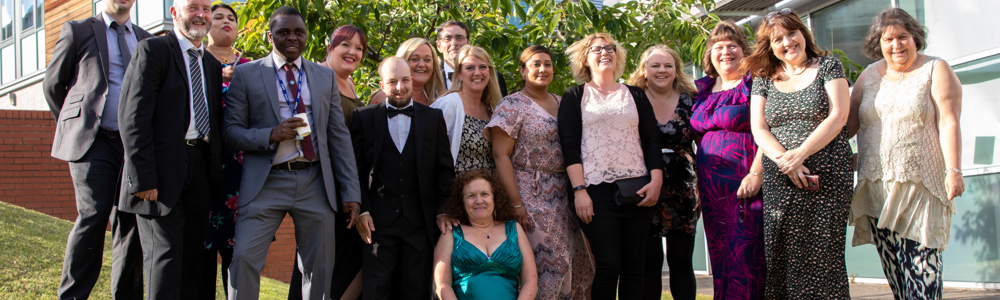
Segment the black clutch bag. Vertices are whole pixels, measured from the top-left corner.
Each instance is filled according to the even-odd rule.
[[[636,206],[645,198],[638,195],[636,192],[651,182],[651,177],[647,175],[644,176],[615,180],[615,201],[618,206]]]

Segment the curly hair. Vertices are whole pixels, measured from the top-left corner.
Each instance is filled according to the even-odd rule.
[[[815,43],[812,35],[809,29],[795,12],[791,12],[787,14],[776,14],[768,20],[761,21],[756,32],[756,48],[753,53],[748,57],[744,58],[740,68],[740,73],[751,72],[752,76],[770,78],[776,80],[778,75],[777,69],[782,63],[775,55],[770,45],[772,37],[777,28],[781,27],[789,32],[798,31],[802,34],[805,42],[804,48],[807,59],[814,59],[829,55],[828,52],[820,49]]]
[[[685,63],[677,52],[668,46],[661,44],[657,44],[644,51],[640,57],[640,61],[635,71],[630,76],[627,84],[639,87],[643,89],[647,89],[646,69],[649,58],[655,53],[661,52],[671,56],[674,62],[675,77],[672,86],[672,88],[682,93],[692,94],[697,92],[691,76],[684,72]]]
[[[887,27],[897,25],[903,27],[913,38],[917,51],[921,51],[925,49],[927,36],[924,26],[905,11],[899,8],[888,8],[882,10],[873,20],[872,24],[861,48],[862,52],[868,57],[874,59],[879,59],[884,58],[881,48],[881,37]]]
[[[627,50],[623,46],[607,33],[593,33],[575,42],[567,48],[566,53],[570,61],[572,76],[577,83],[582,84],[589,82],[593,80],[592,73],[590,67],[584,66],[587,60],[587,56],[592,42],[597,39],[603,39],[609,44],[615,46],[615,58],[614,78],[617,79],[624,75],[627,57]]]
[[[452,184],[450,195],[440,209],[440,213],[456,218],[463,224],[470,225],[469,221],[469,217],[464,204],[462,193],[465,186],[477,179],[483,179],[489,182],[493,194],[494,210],[494,221],[506,221],[514,219],[514,211],[498,179],[493,173],[486,169],[474,169],[463,172],[456,176]]]
[[[750,56],[752,52],[752,48],[748,41],[744,32],[741,27],[737,25],[732,21],[722,21],[717,23],[708,37],[702,62],[702,68],[707,76],[714,77],[720,76],[711,60],[712,48],[714,44],[724,41],[728,41],[736,43],[741,49],[744,57]]]

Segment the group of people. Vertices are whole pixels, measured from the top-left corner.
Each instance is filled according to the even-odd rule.
[[[268,247],[286,214],[295,222],[296,255],[289,299],[661,299],[661,265],[670,266],[670,292],[675,299],[695,299],[695,280],[692,262],[697,221],[703,217],[716,299],[849,299],[845,260],[846,220],[856,227],[853,245],[875,243],[896,299],[940,299],[942,252],[947,245],[954,198],[965,190],[960,168],[960,83],[945,61],[919,53],[926,45],[926,33],[918,22],[901,9],[886,9],[876,17],[864,42],[865,55],[882,59],[866,67],[851,91],[840,62],[819,49],[799,17],[788,9],[768,13],[757,29],[754,47],[733,22],[720,22],[708,36],[702,67],[707,76],[696,81],[679,69],[686,65],[675,50],[660,44],[646,49],[626,84],[621,84],[628,49],[603,32],[587,35],[567,48],[572,76],[579,83],[560,96],[547,91],[557,70],[550,49],[531,45],[519,55],[521,81],[511,94],[485,49],[469,44],[471,32],[461,21],[446,21],[437,29],[435,42],[417,37],[402,42],[395,56],[383,59],[378,68],[380,91],[364,102],[350,77],[368,52],[366,33],[350,24],[337,28],[328,40],[326,62],[314,63],[301,57],[310,36],[304,18],[292,7],[279,7],[269,18],[267,37],[273,52],[254,61],[233,49],[239,15],[230,6],[203,0],[175,0],[170,9],[175,28],[156,38],[128,21],[132,1],[109,1],[100,16],[64,24],[45,77],[45,96],[58,123],[51,154],[69,162],[80,214],[68,241],[59,293],[60,299],[87,298],[99,276],[105,229],[110,219],[113,231],[112,294],[119,299],[166,299],[215,299],[216,257],[220,255],[228,299],[256,299]],[[857,187],[848,138],[858,134]]]

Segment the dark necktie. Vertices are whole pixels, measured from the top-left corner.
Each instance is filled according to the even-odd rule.
[[[193,97],[192,101],[195,113],[195,127],[200,133],[199,138],[207,136],[210,130],[210,124],[207,103],[202,82],[201,55],[201,50],[194,48],[186,50],[190,56],[189,69],[191,74],[190,79],[190,85]],[[120,46],[122,40],[120,39]]]
[[[286,73],[286,79],[289,84],[288,89],[292,98],[294,98],[296,102],[296,114],[302,113],[306,113],[305,105],[298,96],[298,87],[301,83],[296,81],[295,75],[293,71],[296,65],[289,63],[284,66]],[[302,143],[302,149],[303,155],[306,160],[312,161],[315,156],[314,148],[311,139],[312,134],[303,138]]]
[[[394,107],[390,106],[387,110],[387,115],[390,119],[400,114],[402,114],[407,116],[412,117],[413,113],[413,107],[411,106],[401,109],[397,109]]]
[[[121,56],[123,66],[127,67],[131,58],[131,54],[127,45],[125,34],[127,29],[126,26],[119,25],[118,23],[113,21],[109,28],[117,32],[117,42],[118,46]]]

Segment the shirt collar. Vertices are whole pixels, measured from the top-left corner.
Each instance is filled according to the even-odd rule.
[[[412,101],[412,97],[407,106],[405,106],[402,108],[397,108],[395,107],[390,104],[387,98],[385,101],[386,108],[401,109],[406,109],[404,108],[412,107],[414,102]]]
[[[186,53],[190,49],[195,47],[193,43],[184,35],[180,31],[179,27],[174,27],[173,31],[179,43],[179,46],[182,51]],[[203,50],[204,45],[204,41],[201,46],[197,47],[198,50]]]
[[[280,69],[281,68],[287,63],[283,58],[279,56],[276,52],[272,51],[271,55],[270,55],[273,61],[275,66]],[[299,70],[302,70],[302,58],[301,56],[296,59],[293,63]]]
[[[108,14],[105,12],[100,13],[103,17],[106,27],[110,28],[111,24],[116,21]],[[134,32],[132,26],[132,24],[129,17],[124,23],[119,25],[124,25],[128,31],[129,32]]]

